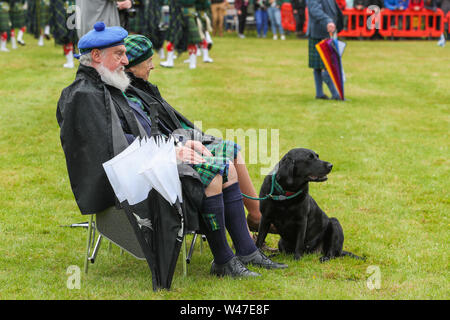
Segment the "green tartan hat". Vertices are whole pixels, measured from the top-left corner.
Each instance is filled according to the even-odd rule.
[[[134,35],[130,35],[124,39],[125,46],[127,51],[127,56],[129,63],[125,68],[129,68],[139,64],[144,61],[153,56],[153,46],[151,41],[146,37],[142,35],[136,35],[132,34]]]

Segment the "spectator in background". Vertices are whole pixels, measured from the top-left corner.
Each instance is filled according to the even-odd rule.
[[[254,5],[255,7],[255,16],[257,32],[257,36],[260,38],[266,38],[267,33],[268,29],[268,15],[267,10],[268,4],[268,0],[256,0]]]
[[[296,31],[297,37],[301,37],[304,33],[303,32],[305,20],[305,16],[306,0],[292,0],[292,4],[294,17],[296,21]]]
[[[442,11],[444,12],[444,17],[450,10],[450,0],[441,0],[440,2],[440,6],[439,6]]]
[[[361,11],[365,9],[366,7],[366,0],[354,0],[353,4],[353,8],[356,10]],[[363,16],[360,16],[359,18],[359,22],[358,22],[360,27],[362,27],[364,24],[364,20]],[[355,21],[351,21],[353,22],[353,25],[355,25]],[[355,19],[357,18],[355,17],[351,17]]]
[[[423,9],[424,8],[424,4],[423,0],[411,0],[408,7],[410,8],[408,9],[415,11],[419,11]]]
[[[384,5],[386,9],[392,10],[396,10],[397,8],[397,0],[384,0]]]
[[[119,10],[125,10],[131,8],[132,4],[131,0],[123,0],[119,1],[115,0],[76,0],[76,4],[80,9],[80,17],[81,25],[78,31],[78,36],[80,38],[92,29],[95,23],[99,21],[103,21],[107,26],[120,26]]]
[[[437,7],[437,1],[435,0],[425,0],[424,3],[424,8],[428,10],[435,11],[436,11]]]
[[[376,6],[381,10],[384,6],[384,1],[382,0],[365,0],[367,1],[366,6],[368,8],[371,6]],[[375,33],[372,39],[380,39],[384,38],[380,35],[379,31],[379,27],[378,29],[375,25]],[[375,20],[375,23],[381,23],[381,20]],[[372,8],[372,13],[376,12],[374,11],[376,10]]]
[[[269,6],[268,10],[268,14],[270,21],[273,34],[273,40],[277,40],[278,39],[277,32],[277,28],[278,28],[280,35],[281,40],[285,40],[284,30],[281,23],[281,13],[280,8],[282,3],[286,2],[290,2],[290,0],[269,0],[270,5]]]
[[[366,1],[364,0],[354,0],[353,3],[353,8],[357,10],[363,10],[366,6]]]
[[[221,38],[223,35],[223,31],[224,17],[226,12],[227,2],[226,0],[211,0],[212,25],[213,29],[213,36],[216,36],[218,34]]]
[[[340,100],[339,94],[331,79],[315,46],[324,39],[329,37],[331,33],[339,33],[343,27],[343,15],[341,11],[334,0],[307,0],[307,4],[309,16],[307,33],[308,37],[309,59],[309,67],[314,69],[314,75],[316,94],[316,99],[321,99],[328,100],[328,98],[323,91],[323,82],[326,83],[332,95],[332,99]]]
[[[238,32],[238,36],[241,38],[245,38],[244,32],[245,30],[247,14],[248,4],[249,6],[249,0],[235,0],[235,7],[237,11],[238,17],[239,28]]]

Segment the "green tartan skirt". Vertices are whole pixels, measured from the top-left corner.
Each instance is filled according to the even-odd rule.
[[[206,161],[205,163],[192,166],[199,174],[201,179],[204,186],[207,187],[211,182],[217,175],[221,175],[223,178],[223,183],[227,183],[228,179],[229,162],[233,162],[236,158],[241,148],[239,145],[231,141],[225,140],[217,143],[213,143],[205,146],[213,155],[213,157],[203,157]]]
[[[47,25],[49,25],[50,19],[50,1],[48,0],[42,0],[41,3],[41,27],[43,28]]]
[[[308,38],[309,58],[309,68],[318,69],[324,69],[325,67],[319,53],[318,52],[315,46],[321,41],[324,39],[320,39]]]
[[[202,42],[199,31],[197,23],[196,18],[193,14],[189,13],[185,16],[185,20],[187,24],[187,43],[190,44],[197,44]]]
[[[24,8],[24,4],[19,2],[16,2],[14,6],[10,8],[10,18],[12,26],[12,28],[21,28],[25,26],[26,24],[26,13]]]
[[[9,3],[8,3],[5,1],[0,1],[0,31],[1,33],[5,32],[10,31],[11,27],[10,21],[9,10],[10,10]]]

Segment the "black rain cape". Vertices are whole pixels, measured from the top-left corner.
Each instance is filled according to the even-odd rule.
[[[98,73],[94,68],[80,65],[75,81],[62,92],[57,109],[57,118],[60,129],[61,142],[66,158],[66,162],[73,193],[82,214],[96,214],[116,204],[116,198],[104,171],[102,164],[121,152],[128,146],[124,133],[132,134],[136,137],[142,137],[145,133],[133,113],[121,91],[105,84]],[[161,288],[169,289],[179,253],[182,237],[185,232],[199,229],[199,216],[204,195],[204,189],[197,172],[188,165],[179,165],[178,169],[183,191],[183,204],[170,205],[153,189],[149,194],[149,198],[136,205],[130,207],[126,201],[120,205],[125,211],[139,241],[151,270],[154,290]],[[157,123],[162,119],[172,130],[181,129],[179,119],[193,127],[191,123],[172,108],[164,101],[152,95],[134,87],[130,87],[130,91],[137,95],[146,105],[151,106],[152,135],[160,134]],[[196,129],[186,130],[186,135],[192,134]]]

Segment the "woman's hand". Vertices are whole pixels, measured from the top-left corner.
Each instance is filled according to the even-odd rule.
[[[190,164],[199,164],[207,162],[201,157],[202,156],[192,149],[184,146],[180,146],[182,147],[175,147],[176,157],[179,162],[182,162]]]
[[[195,151],[201,155],[211,157],[214,155],[199,141],[193,140],[188,140],[184,146],[191,149]]]

